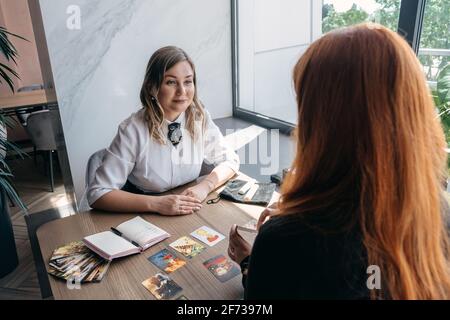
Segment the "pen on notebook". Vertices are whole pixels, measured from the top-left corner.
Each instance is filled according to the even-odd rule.
[[[122,236],[122,233],[113,227],[110,228],[112,231],[113,232],[117,235],[120,236]]]
[[[113,231],[112,232],[116,234],[117,235],[122,237],[123,234],[119,231],[113,227],[109,228]],[[139,247],[141,246],[134,241],[130,241],[129,239],[125,239],[127,240],[131,242],[131,243],[137,247]]]
[[[136,241],[131,241],[132,244],[139,248],[140,248],[140,245],[135,242]]]

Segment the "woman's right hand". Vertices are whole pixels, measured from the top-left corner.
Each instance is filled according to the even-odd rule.
[[[265,209],[261,214],[258,220],[257,225],[257,229],[259,232],[260,227],[269,219],[273,216],[279,214],[278,206],[278,202],[275,202],[270,206]]]
[[[156,196],[151,200],[154,202],[152,206],[155,209],[151,210],[159,213],[163,215],[184,215],[191,214],[198,211],[202,208],[201,202],[197,199],[193,197],[182,195],[167,195],[165,196]]]

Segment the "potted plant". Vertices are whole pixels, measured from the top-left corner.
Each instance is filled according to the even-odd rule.
[[[19,197],[11,182],[12,172],[6,162],[6,150],[13,149],[20,155],[24,154],[15,145],[7,140],[7,127],[11,127],[15,124],[11,118],[5,117],[0,111],[0,261],[0,278],[1,278],[13,271],[18,266],[18,258],[15,243],[13,230],[9,212],[9,205],[8,198],[15,202],[26,214],[27,210],[26,207]],[[15,59],[18,55],[17,50],[8,38],[8,35],[25,40],[25,39],[9,32],[5,28],[0,26],[0,51],[7,61],[12,61],[16,63]],[[14,94],[14,83],[11,77],[19,78],[19,76],[15,71],[4,64],[0,62],[0,84],[6,83]]]

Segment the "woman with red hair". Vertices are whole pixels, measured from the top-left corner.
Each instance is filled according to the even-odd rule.
[[[385,299],[446,299],[450,298],[449,246],[442,183],[445,179],[446,160],[444,135],[420,63],[407,43],[397,34],[380,25],[364,24],[328,33],[311,45],[295,66],[293,75],[298,107],[298,123],[295,133],[297,149],[291,172],[282,186],[281,197],[276,209],[267,209],[260,218],[260,224],[268,216],[272,216],[260,229],[252,249],[239,234],[234,226],[230,233],[229,256],[241,265],[244,275],[245,297],[249,299],[281,298],[290,299],[304,298]]]

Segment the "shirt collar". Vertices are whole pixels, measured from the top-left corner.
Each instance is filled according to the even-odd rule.
[[[185,112],[182,112],[175,121],[169,121],[168,119],[164,119],[165,127],[172,123],[180,123],[180,127],[184,127],[185,123]]]

